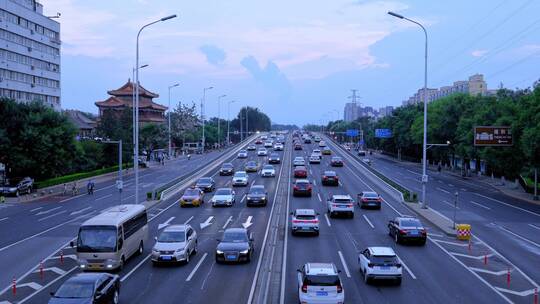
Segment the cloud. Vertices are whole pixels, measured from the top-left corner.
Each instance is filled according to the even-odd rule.
[[[471,52],[471,55],[474,57],[482,57],[489,51],[487,50],[475,50]]]
[[[286,77],[275,63],[271,61],[268,61],[265,68],[262,68],[257,60],[252,56],[247,56],[242,59],[240,63],[252,76],[257,82],[261,84],[269,91],[273,93],[281,99],[288,99],[290,96],[292,88],[290,83]]]
[[[206,56],[207,62],[213,65],[218,66],[223,64],[226,58],[226,54],[224,50],[216,46],[212,45],[204,45],[199,48],[199,50]]]

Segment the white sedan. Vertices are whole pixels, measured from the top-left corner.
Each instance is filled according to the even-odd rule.
[[[264,177],[275,177],[275,169],[273,165],[266,165],[262,168],[261,172],[261,176]]]
[[[257,153],[258,156],[267,156],[268,153],[266,148],[260,148]]]
[[[235,186],[247,186],[249,183],[249,179],[248,174],[244,171],[236,171],[232,179],[232,185]]]
[[[303,166],[305,165],[305,161],[303,157],[295,157],[293,161],[293,166]]]
[[[211,200],[212,205],[213,207],[220,206],[232,206],[235,202],[235,192],[233,189],[229,188],[221,188],[217,189],[214,195]]]

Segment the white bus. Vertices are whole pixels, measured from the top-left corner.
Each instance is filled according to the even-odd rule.
[[[80,227],[77,239],[77,247],[76,249],[78,261],[81,269],[87,271],[108,271],[118,269],[122,269],[129,258],[135,254],[142,254],[144,249],[144,241],[147,240],[148,234],[147,214],[146,209],[143,205],[119,205],[108,209],[96,216],[85,221]]]

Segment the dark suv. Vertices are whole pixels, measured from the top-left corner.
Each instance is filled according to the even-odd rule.
[[[32,190],[33,186],[33,179],[29,177],[24,177],[17,185],[11,186],[7,185],[0,187],[0,195],[11,196],[18,196],[22,194],[30,194]]]

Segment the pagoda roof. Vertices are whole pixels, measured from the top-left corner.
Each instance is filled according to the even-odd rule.
[[[132,100],[126,100],[119,98],[115,96],[110,96],[107,100],[95,102],[95,105],[100,108],[106,108],[132,107]],[[157,110],[166,111],[168,108],[165,106],[155,103],[148,99],[139,99],[139,109],[153,109]]]
[[[114,96],[129,96],[133,95],[133,92],[135,88],[134,82],[132,82],[129,78],[127,82],[121,87],[117,89],[108,91],[107,93]],[[155,98],[159,97],[159,94],[154,93],[147,90],[139,84],[139,95],[151,98]]]

